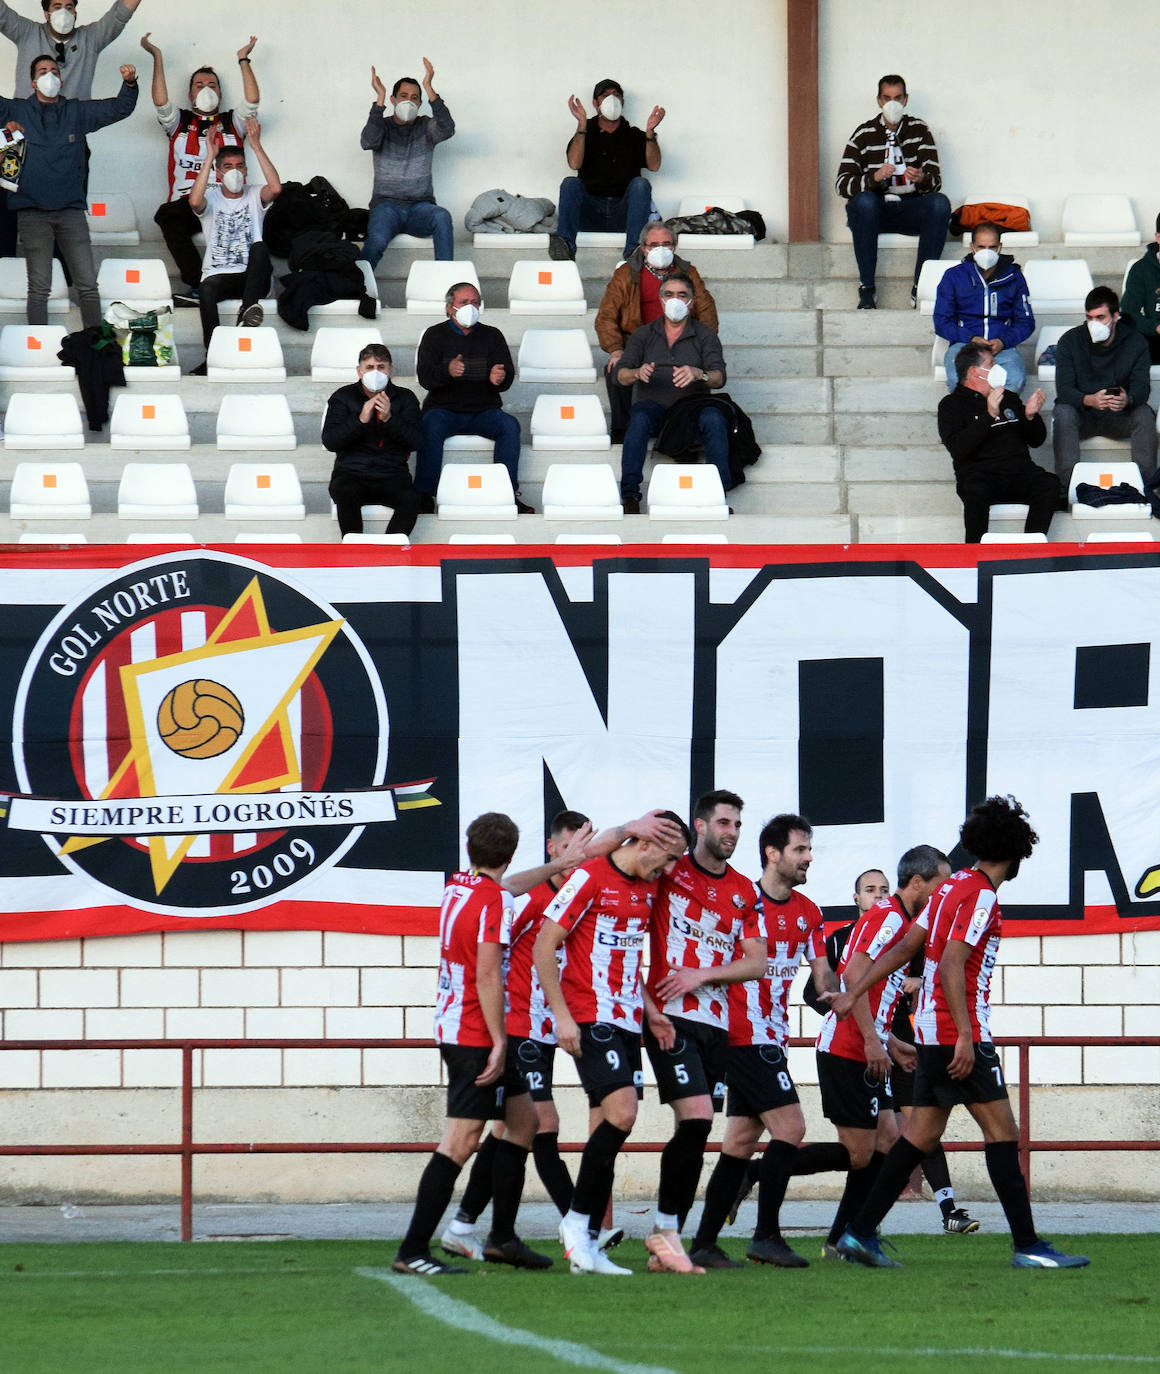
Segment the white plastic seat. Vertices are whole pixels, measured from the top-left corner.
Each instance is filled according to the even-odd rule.
[[[23,314],[27,307],[27,265],[24,257],[2,257],[0,261],[0,313],[18,312]],[[68,291],[61,262],[55,258],[52,263],[50,293],[46,309],[51,314],[67,313],[69,307]]]
[[[456,463],[444,466],[441,471],[436,496],[437,513],[440,519],[461,520],[496,519],[515,519],[517,515],[514,493],[507,469],[501,464]]]
[[[8,449],[77,449],[85,447],[83,421],[77,400],[71,392],[16,392],[10,396],[4,420],[4,442]]]
[[[712,520],[725,519],[729,516],[724,490],[718,470],[710,464],[665,464],[654,466],[647,490],[648,516],[654,520]]]
[[[1033,313],[1039,315],[1047,313],[1081,315],[1084,309],[1083,301],[1094,286],[1088,263],[1082,259],[1029,259],[1022,268],[1027,282]]]
[[[248,543],[253,544],[299,544],[303,543],[302,534],[295,532],[262,532],[252,531],[239,533],[235,537],[234,542],[240,544]]]
[[[60,362],[57,356],[67,329],[59,325],[19,325],[3,325],[0,329],[0,381],[57,381],[75,377],[75,369]]]
[[[543,485],[543,515],[548,520],[623,520],[623,511],[617,479],[612,467],[605,463],[559,463],[548,466]]]
[[[309,310],[310,317],[340,317],[359,316],[360,298],[348,297],[311,306]],[[382,309],[378,291],[378,286],[373,269],[368,261],[360,259],[354,263],[363,276],[366,294],[374,300],[379,309]]]
[[[957,264],[955,260],[929,259],[922,264],[917,285],[918,309],[921,314],[932,315],[939,282],[944,274]]]
[[[292,463],[233,463],[226,480],[224,515],[228,519],[285,520],[305,518],[305,506],[297,471]]]
[[[540,394],[535,400],[530,425],[533,449],[560,450],[607,450],[611,445],[603,408],[596,394],[574,395],[556,395]]]
[[[110,448],[121,450],[188,450],[191,446],[189,423],[181,397],[176,394],[144,394],[121,392],[115,401],[110,426]]]
[[[277,332],[273,327],[265,326],[249,329],[243,327],[219,326],[213,332],[207,354],[207,376],[212,379],[235,382],[285,381],[286,373],[281,346]]]
[[[197,520],[199,513],[198,499],[191,468],[187,463],[145,463],[129,462],[123,468],[118,490],[118,518],[123,519]]]
[[[473,231],[473,247],[493,247],[538,249],[546,251],[548,242],[548,231],[515,233]]]
[[[725,534],[717,533],[704,533],[692,534],[670,533],[664,535],[661,540],[662,544],[694,545],[709,544],[726,544],[730,541]]]
[[[562,533],[555,536],[554,542],[559,545],[619,545],[623,543],[623,537],[618,534],[574,534]]]
[[[1054,381],[1056,374],[1055,363],[1040,364],[1038,360],[1047,347],[1058,344],[1059,340],[1072,326],[1065,325],[1059,326],[1040,326],[1035,336],[1033,346],[1033,357],[1036,362],[1038,381]]]
[[[1128,532],[1106,531],[1096,531],[1086,535],[1083,544],[1124,542],[1143,543],[1149,543],[1154,542],[1155,536],[1149,531],[1132,531]]]
[[[931,360],[933,379],[938,380],[945,377],[945,358],[949,345],[949,341],[940,337],[936,336],[932,345]]]
[[[365,504],[360,507],[363,523],[386,523],[393,517],[394,511],[391,507],[379,504]],[[338,515],[336,503],[330,501],[330,519],[337,521]],[[392,539],[396,537],[392,534]]]
[[[200,542],[189,532],[156,531],[158,532],[138,532],[130,533],[125,536],[125,543],[134,545],[145,544],[168,545],[194,545]]]
[[[715,207],[734,213],[748,208],[743,198],[735,196],[687,195],[681,198],[677,214],[682,217],[702,214]],[[755,242],[753,234],[719,234],[688,231],[681,234],[681,238],[693,240],[698,251],[703,248],[740,249],[753,249]]]
[[[451,534],[446,542],[453,545],[514,545],[517,541],[515,535],[511,534]]]
[[[623,249],[625,240],[624,231],[613,232],[603,231],[578,231],[576,241],[578,247]]]
[[[583,315],[587,309],[583,285],[577,265],[574,261],[545,260],[519,260],[514,263],[508,285],[509,310],[512,315]]]
[[[82,465],[76,462],[50,462],[22,462],[16,465],[11,481],[10,514],[13,519],[85,520],[91,518],[91,506],[87,483]]]
[[[1143,480],[1138,466],[1133,462],[1102,462],[1081,460],[1074,465],[1068,492],[1071,518],[1079,520],[1107,520],[1111,519],[1146,520],[1151,519],[1151,507],[1143,499]],[[1076,489],[1080,483],[1086,483],[1102,488],[1110,488],[1125,482],[1140,491],[1142,500],[1140,505],[1120,504],[1096,507],[1077,502]]]
[[[989,506],[989,516],[991,520],[1025,521],[1029,513],[1029,505],[1022,503],[1013,502],[1009,503],[994,503]]]
[[[531,329],[525,331],[518,353],[518,380],[523,381],[568,382],[594,382],[598,378],[587,331],[583,329]]]
[[[111,302],[119,300],[144,308],[155,306],[172,305],[172,290],[165,264],[162,260],[150,258],[132,259],[106,257],[98,267],[97,282],[102,310],[106,309]]]
[[[1126,195],[1081,193],[1068,196],[1064,204],[1062,214],[1063,241],[1065,245],[1094,246],[1136,246],[1141,240],[1130,198]]]
[[[370,343],[383,344],[383,339],[378,326],[368,322],[363,327],[347,326],[321,326],[316,329],[311,354],[311,379],[318,380],[354,382],[359,352]]]
[[[276,393],[264,395],[231,394],[222,398],[217,416],[216,441],[219,450],[254,451],[293,450],[297,444],[292,413],[286,395]]]
[[[480,290],[479,279],[474,264],[467,260],[447,261],[417,260],[410,265],[405,289],[406,309],[408,313],[444,315],[446,293],[452,285],[462,282],[470,283]]]
[[[405,548],[410,547],[410,539],[408,535],[400,533],[387,534],[355,533],[348,533],[342,536],[342,543],[387,545]]]
[[[140,239],[133,202],[129,195],[121,192],[90,192],[87,199],[86,216],[91,242],[95,246],[134,246],[140,244]]]
[[[965,196],[961,204],[966,205],[993,204],[1002,204],[1023,209],[1030,214],[1030,204],[1026,198],[1001,191],[987,194]],[[1040,236],[1033,228],[1025,231],[1001,229],[1001,241],[1004,252],[1019,248],[1039,246]],[[963,232],[962,241],[964,247],[969,247],[971,240],[970,230]]]
[[[17,542],[21,545],[51,545],[56,546],[68,544],[84,544],[88,542],[88,535],[75,531],[45,532],[27,532],[20,534]]]
[[[1048,536],[1043,532],[1031,533],[1005,533],[988,531],[982,535],[980,542],[984,544],[1006,544],[1010,545],[1025,544],[1047,544]]]

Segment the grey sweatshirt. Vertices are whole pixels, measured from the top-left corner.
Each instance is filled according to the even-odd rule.
[[[35,21],[14,12],[4,0],[0,0],[0,33],[14,42],[17,47],[14,96],[24,97],[32,94],[30,71],[32,61],[41,55],[57,56],[57,44],[63,45],[63,56],[59,61],[63,96],[74,100],[91,98],[96,64],[101,51],[120,36],[133,13],[120,0],[116,0],[102,18],[91,23],[79,25],[64,39],[42,21]]]
[[[434,146],[455,134],[455,124],[442,98],[438,96],[431,105],[432,115],[419,117],[408,126],[395,123],[389,107],[372,104],[360,141],[362,149],[373,151],[374,179],[371,206],[384,199],[406,203],[433,202],[435,198],[431,171]]]

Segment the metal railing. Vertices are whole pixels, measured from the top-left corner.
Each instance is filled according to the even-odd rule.
[[[436,1049],[433,1039],[291,1039],[0,1040],[0,1051],[137,1050],[169,1050],[181,1056],[181,1133],[179,1142],[142,1144],[130,1143],[33,1145],[0,1144],[0,1157],[69,1156],[177,1156],[180,1160],[181,1241],[191,1241],[193,1236],[193,1162],[196,1155],[329,1154],[429,1154],[437,1142],[366,1141],[356,1142],[210,1142],[194,1140],[194,1089],[193,1056],[195,1050],[310,1049]],[[1018,1111],[1020,1163],[1030,1185],[1031,1156],[1035,1152],[1135,1152],[1160,1150],[1160,1140],[1038,1140],[1031,1135],[1030,1053],[1035,1048],[1081,1047],[1160,1048],[1160,1037],[1007,1036],[994,1039],[997,1046],[1018,1051]],[[629,1140],[622,1148],[627,1152],[658,1153],[666,1142]],[[943,1142],[946,1151],[981,1152],[983,1141]],[[814,1038],[794,1037],[787,1042],[794,1048],[813,1047]],[[580,1152],[585,1142],[561,1143],[561,1151]],[[227,1087],[202,1090],[230,1091]]]

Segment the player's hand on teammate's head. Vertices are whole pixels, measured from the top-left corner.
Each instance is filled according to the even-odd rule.
[[[672,848],[684,845],[684,835],[672,821],[662,818],[661,809],[655,809],[646,813],[636,820],[625,823],[625,836],[652,843],[664,848]]]

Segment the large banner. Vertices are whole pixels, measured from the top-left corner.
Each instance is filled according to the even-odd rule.
[[[816,827],[808,893],[834,917],[847,914],[855,875],[872,866],[892,874],[900,852],[922,841],[953,851],[966,807],[991,792],[1014,793],[1029,809],[1042,841],[1002,899],[1012,934],[1160,929],[1160,732],[1151,699],[1151,649],[1160,591],[1157,553],[928,549],[713,547],[599,551],[553,547],[466,550],[267,546],[259,558],[218,548],[155,552],[110,547],[0,553],[0,717],[7,732],[0,767],[0,941],[213,926],[433,933],[444,874],[460,865],[463,827],[481,810],[507,810],[522,829],[516,868],[540,863],[546,822],[565,805],[608,825],[661,805],[686,813],[699,792],[724,785],[745,797],[745,835],[735,861],[750,877],[758,875],[757,832],[773,812],[801,811]]]

